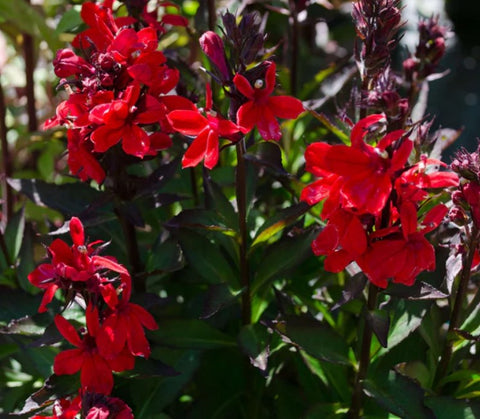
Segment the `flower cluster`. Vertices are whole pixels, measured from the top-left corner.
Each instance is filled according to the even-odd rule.
[[[74,217],[70,221],[70,233],[73,243],[70,247],[64,240],[56,239],[47,249],[52,262],[40,264],[28,277],[30,283],[46,291],[38,311],[43,313],[58,289],[63,290],[68,302],[81,299],[86,307],[86,327],[78,331],[69,321],[59,314],[55,316],[55,325],[65,339],[76,348],[58,353],[54,361],[53,371],[57,375],[74,374],[80,371],[81,393],[91,393],[108,396],[113,388],[113,371],[118,372],[133,369],[136,356],[149,357],[150,347],[145,335],[144,328],[152,330],[158,328],[154,319],[143,307],[130,302],[132,287],[130,273],[112,257],[97,255],[101,242],[86,243],[83,225],[79,219]]]
[[[165,116],[172,110],[192,106],[182,97],[171,94],[179,79],[179,72],[167,65],[165,56],[158,48],[158,37],[165,32],[165,24],[187,24],[183,19],[169,19],[167,14],[160,23],[146,8],[146,3],[142,2],[142,11],[136,19],[132,16],[113,18],[112,1],[106,1],[101,4],[87,2],[83,4],[81,15],[88,28],[74,37],[73,46],[82,53],[78,55],[70,49],[59,50],[54,61],[55,74],[62,79],[61,83],[69,93],[69,98],[57,107],[56,115],[45,122],[44,127],[50,128],[60,124],[68,126],[68,162],[71,172],[82,180],[93,179],[100,183],[105,179],[105,171],[99,161],[100,155],[121,142],[124,153],[140,158],[149,155],[156,155],[158,151],[171,146],[171,140],[168,134],[173,132]]]
[[[211,89],[207,86],[206,104],[204,109],[198,109],[192,104],[192,110],[175,110],[168,114],[167,118],[173,129],[186,136],[193,136],[194,138],[182,161],[183,167],[197,166],[203,159],[205,167],[211,169],[217,164],[219,156],[219,139],[224,138],[233,143],[241,139],[243,134],[249,133],[256,127],[264,140],[281,140],[282,134],[277,118],[294,119],[304,110],[301,100],[288,96],[272,96],[275,87],[276,73],[276,64],[270,61],[254,62],[263,45],[264,38],[259,29],[253,14],[244,15],[238,24],[232,14],[226,13],[223,17],[227,44],[230,50],[230,60],[227,59],[225,43],[220,36],[210,30],[200,37],[200,46],[211,62],[214,78],[224,88],[225,94],[230,100],[229,119],[222,117],[213,107]]]
[[[315,255],[326,255],[325,270],[339,272],[354,260],[374,285],[385,288],[390,278],[395,282],[412,286],[417,275],[424,270],[433,270],[435,266],[435,256],[433,247],[424,236],[439,225],[448,210],[442,203],[425,212],[421,206],[428,196],[427,190],[458,185],[458,178],[455,173],[438,171],[444,163],[424,157],[417,164],[409,165],[408,160],[414,144],[402,129],[383,134],[381,128],[384,122],[384,114],[373,114],[361,120],[353,126],[351,134],[351,145],[331,145],[324,143],[315,143],[308,146],[305,154],[307,170],[320,178],[302,191],[301,199],[312,205],[324,200],[321,216],[328,223],[311,245]]]

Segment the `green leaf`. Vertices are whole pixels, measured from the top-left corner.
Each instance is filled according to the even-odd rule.
[[[7,225],[5,231],[4,236],[7,247],[11,261],[15,264],[16,261],[19,254],[23,239],[25,228],[25,217],[24,210],[22,209],[14,215]]]
[[[159,322],[159,330],[149,334],[152,340],[160,343],[165,346],[177,348],[198,349],[211,349],[219,347],[229,347],[236,346],[234,339],[214,328],[205,322],[200,320],[190,319],[191,320],[178,319]]]
[[[162,242],[159,240],[155,243],[153,247],[149,252],[147,257],[146,268],[147,272],[161,271],[166,272],[172,272],[181,269],[184,265],[184,261],[181,249],[177,241],[170,238]]]
[[[0,16],[7,21],[17,27],[20,32],[24,32],[37,38],[45,40],[48,43],[50,50],[55,51],[61,47],[61,44],[55,32],[46,24],[45,17],[40,15],[36,10],[25,1],[0,0]]]
[[[310,206],[304,202],[302,202],[280,211],[266,221],[259,229],[252,244],[252,247],[271,238],[271,237],[296,221],[298,218],[309,210]]]
[[[210,231],[217,231],[230,236],[233,236],[237,233],[233,229],[227,226],[223,221],[223,216],[213,210],[195,209],[186,209],[166,223],[166,228],[192,228]]]
[[[252,284],[252,295],[257,294],[263,287],[268,286],[271,281],[282,275],[287,271],[294,268],[303,262],[307,257],[312,255],[311,247],[311,243],[318,233],[317,229],[311,229],[294,236],[286,236],[269,246],[261,260],[260,266],[258,266],[254,280]]]
[[[184,229],[180,229],[172,232],[178,240],[181,246],[183,253],[192,269],[196,270],[198,274],[204,278],[210,284],[226,282],[238,287],[238,281],[239,275],[231,266],[219,248],[205,237],[193,231]]]
[[[390,372],[387,380],[376,380],[370,377],[364,381],[364,390],[367,395],[372,398],[387,411],[403,418],[420,419],[434,419],[435,417],[432,411],[424,405],[424,390],[415,382],[404,376],[394,372]]]
[[[17,319],[11,320],[7,326],[1,328],[0,331],[1,334],[10,334],[28,336],[36,336],[38,337],[43,335],[45,331],[45,327],[51,323],[51,317],[46,313],[44,314],[38,314],[34,316],[27,316]]]
[[[436,419],[450,419],[454,418],[469,419],[475,419],[480,417],[480,403],[472,400],[468,401],[457,400],[452,397],[446,396],[439,396],[437,397],[429,397],[425,399],[425,404],[434,412]]]
[[[64,12],[61,18],[56,27],[55,31],[58,35],[64,32],[72,32],[82,24],[84,24],[80,14],[80,9],[74,7]]]
[[[314,357],[328,362],[344,364],[349,364],[349,358],[348,356],[349,348],[344,339],[328,326],[311,318],[305,317],[296,317],[288,316],[284,323],[277,323],[276,327],[276,331],[290,340],[294,345],[299,347]]]
[[[331,132],[346,145],[350,145],[350,140],[349,136],[331,121],[328,119],[326,115],[322,113],[318,113],[314,111],[310,111],[311,114],[318,120]]]
[[[66,216],[79,216],[89,208],[103,201],[102,193],[81,182],[72,183],[60,185],[51,184],[35,179],[9,179],[8,182],[12,188],[26,196],[37,205],[54,209]]]

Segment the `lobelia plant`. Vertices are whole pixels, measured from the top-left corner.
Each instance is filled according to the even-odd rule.
[[[419,22],[419,44],[396,71],[393,57],[403,25],[399,0],[361,0],[351,3],[356,39],[352,60],[305,78],[299,59],[308,45],[305,30],[317,20],[318,7],[334,10],[331,2],[288,2],[288,6],[259,3],[242,4],[238,13],[216,11],[214,2],[190,13],[190,20],[180,15],[193,4],[140,0],[84,2],[75,12],[78,22],[72,25],[71,47],[57,50],[52,65],[66,96],[43,126],[51,137],[61,138],[70,175],[57,178],[58,184],[32,179],[8,179],[11,186],[34,203],[54,210],[51,225],[38,220],[27,228],[24,213],[9,214],[1,237],[2,263],[16,274],[5,275],[5,305],[19,294],[30,311],[9,317],[0,333],[0,383],[6,383],[5,410],[14,417],[87,418],[308,417],[464,417],[468,409],[478,413],[478,315],[480,295],[475,277],[479,262],[479,152],[459,151],[450,166],[441,161],[445,131],[431,132],[434,120],[422,112],[427,85],[436,78],[448,30],[434,17]],[[42,237],[48,258],[24,274],[25,252],[9,243],[33,241],[32,227],[55,238]],[[331,107],[331,97],[315,98],[323,84],[336,87],[336,108]],[[275,33],[288,23],[290,44],[283,48]],[[23,384],[9,379],[16,367]],[[110,240],[89,242],[89,235]],[[68,232],[71,239],[55,237]],[[12,353],[10,364],[2,358]]]

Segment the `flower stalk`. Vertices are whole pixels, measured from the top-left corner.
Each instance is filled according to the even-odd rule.
[[[453,337],[456,330],[461,326],[462,312],[462,308],[466,300],[468,285],[471,275],[471,271],[475,253],[479,243],[479,229],[473,224],[470,239],[468,245],[468,250],[461,274],[452,311],[450,317],[449,325],[445,343],[436,372],[434,382],[436,388],[440,389],[442,379],[446,376],[453,353]]]
[[[244,154],[245,152],[245,141],[244,138],[236,144],[237,161],[236,176],[236,194],[240,236],[239,239],[239,248],[240,276],[242,288],[244,289],[242,296],[242,322],[247,325],[251,323],[251,295],[250,280],[247,256],[247,245],[246,202],[246,170]]]
[[[350,409],[348,413],[348,417],[354,419],[360,417],[363,395],[363,382],[367,375],[370,362],[370,351],[373,334],[373,329],[365,319],[361,344],[361,349],[358,369],[355,380]],[[371,283],[369,285],[366,310],[371,311],[375,310],[377,305],[378,287]]]

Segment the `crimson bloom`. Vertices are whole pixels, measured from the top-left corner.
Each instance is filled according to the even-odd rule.
[[[276,64],[271,62],[266,72],[265,81],[257,80],[252,88],[250,83],[245,77],[240,74],[235,75],[233,81],[238,91],[249,100],[237,110],[237,123],[243,133],[249,133],[255,125],[259,131],[261,136],[266,140],[280,140],[282,133],[277,118],[294,119],[305,110],[300,100],[289,96],[271,96],[275,86],[276,73]]]
[[[38,312],[43,312],[47,310],[46,305],[52,301],[55,293],[58,289],[80,291],[89,287],[95,290],[104,280],[105,269],[128,276],[128,271],[113,259],[94,254],[96,245],[101,242],[97,242],[86,244],[83,226],[79,218],[73,217],[69,224],[71,237],[73,242],[72,247],[60,239],[55,239],[48,248],[48,252],[51,257],[51,263],[45,263],[40,265],[28,275],[29,281],[35,286],[45,290]],[[98,272],[102,270],[102,275]]]
[[[239,131],[239,127],[232,122],[221,117],[211,110],[211,90],[207,85],[206,113],[206,117],[202,116],[198,110],[175,110],[169,113],[167,118],[173,129],[187,136],[196,136],[182,159],[182,165],[184,168],[198,165],[203,159],[205,167],[211,169],[217,164],[219,156],[219,137],[229,138],[232,139]]]
[[[132,369],[134,365],[134,358],[131,354],[124,352],[120,354],[116,357],[108,360],[100,354],[97,345],[97,336],[100,326],[98,313],[97,309],[89,306],[86,311],[86,317],[87,331],[81,338],[78,334],[73,325],[60,315],[56,315],[54,320],[57,327],[66,340],[77,348],[61,352],[55,357],[53,369],[55,374],[59,375],[68,374],[74,374],[79,371],[81,372],[81,379],[82,390],[109,395],[113,387],[113,379],[112,370],[117,371],[122,371]]]
[[[435,252],[431,243],[425,238],[425,234],[436,228],[440,223],[448,211],[447,207],[442,204],[431,209],[425,216],[421,225],[422,229],[418,229],[417,213],[413,203],[407,202],[400,208],[401,231],[391,234],[393,229],[386,229],[388,236],[382,237],[382,231],[377,232],[372,238],[373,242],[367,251],[357,262],[373,284],[385,289],[388,284],[387,279],[392,278],[394,283],[400,283],[408,286],[412,286],[417,276],[424,270],[433,271],[435,267]]]
[[[139,102],[141,88],[139,84],[135,83],[128,86],[121,98],[108,103],[97,105],[91,111],[89,118],[91,122],[101,125],[92,132],[91,139],[94,144],[94,151],[99,152],[104,152],[122,140],[122,147],[125,153],[142,158],[147,154],[150,148],[150,140],[148,134],[138,124],[151,124],[156,122],[163,117],[165,110],[161,103],[152,96],[148,94]]]
[[[141,356],[148,358],[150,354],[150,349],[149,344],[145,336],[144,327],[150,330],[156,330],[158,327],[153,317],[149,312],[139,305],[130,302],[131,288],[131,280],[130,276],[122,276],[123,288],[122,297],[118,298],[116,290],[111,284],[106,284],[102,289],[102,295],[109,308],[109,312],[104,320],[97,340],[99,347],[101,353],[108,357],[115,357],[127,347],[130,354],[137,356]]]

